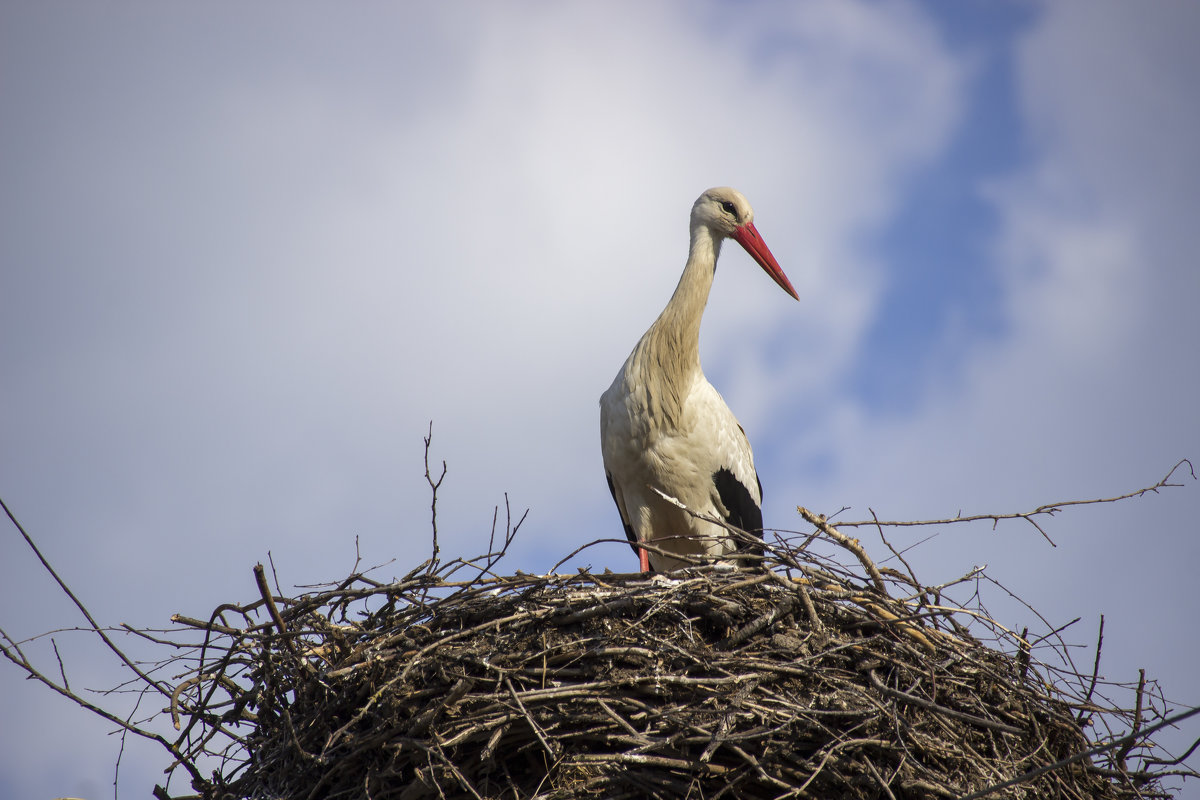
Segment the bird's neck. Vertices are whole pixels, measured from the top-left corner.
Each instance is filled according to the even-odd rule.
[[[671,359],[696,370],[700,370],[699,353],[699,334],[702,317],[713,280],[721,242],[704,226],[697,226],[692,232],[687,263],[673,295],[652,327],[670,350]]]
[[[669,415],[680,408],[693,381],[702,374],[699,355],[699,334],[701,321],[712,283],[721,242],[705,226],[698,226],[692,230],[688,261],[674,293],[664,309],[640,342],[635,355],[644,364],[653,365],[653,372],[663,383],[658,388],[658,400],[664,404],[662,411]]]

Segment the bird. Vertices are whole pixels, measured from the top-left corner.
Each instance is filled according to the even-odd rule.
[[[754,549],[752,543],[741,541],[726,527],[696,516],[715,518],[761,538],[763,526],[761,509],[762,489],[745,432],[717,390],[704,377],[699,358],[699,331],[723,240],[734,239],[786,293],[798,301],[798,295],[757,230],[751,206],[741,193],[727,186],[706,190],[691,207],[689,256],[676,289],[659,316],[637,343],[612,383],[600,398],[601,446],[606,479],[642,573],[669,571],[698,562],[696,556],[736,564],[736,553]]]

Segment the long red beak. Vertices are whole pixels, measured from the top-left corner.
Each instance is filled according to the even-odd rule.
[[[799,299],[796,292],[752,222],[748,222],[734,230],[733,237],[754,259],[780,287],[795,299]]]

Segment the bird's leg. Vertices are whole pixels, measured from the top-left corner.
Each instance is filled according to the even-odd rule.
[[[639,546],[637,549],[639,556],[641,573],[650,573],[651,569],[649,563],[648,551],[644,548]]]

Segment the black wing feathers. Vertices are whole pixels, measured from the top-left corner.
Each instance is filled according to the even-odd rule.
[[[756,503],[747,487],[739,481],[729,469],[723,467],[713,474],[713,481],[722,503],[729,512],[726,522],[762,539],[763,521],[760,506]],[[753,546],[740,542],[737,549],[741,551],[760,552],[762,548]],[[759,482],[759,491],[761,496],[761,482]]]
[[[618,512],[621,517],[623,526],[631,547],[634,550],[635,554],[639,553],[637,545],[638,544],[636,536],[631,526],[622,513],[619,504],[617,504]],[[617,503],[613,481],[610,473],[606,473],[607,482],[615,504]]]

